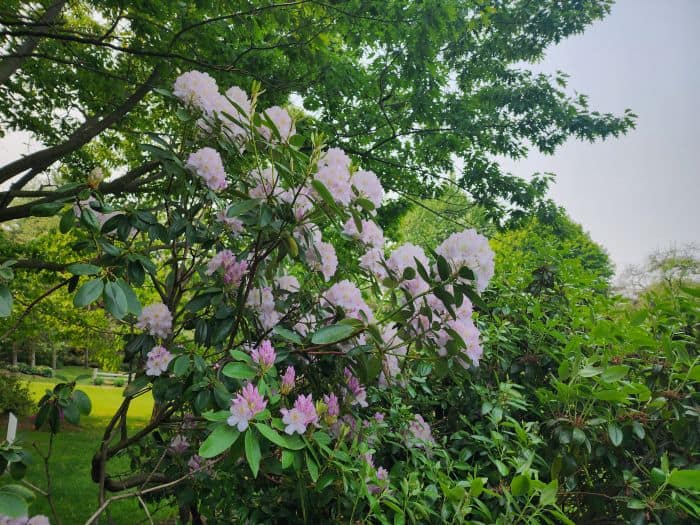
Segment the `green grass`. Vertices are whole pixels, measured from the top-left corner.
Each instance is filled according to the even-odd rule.
[[[89,396],[92,402],[92,414],[81,418],[81,426],[63,429],[55,436],[50,467],[54,500],[63,525],[83,524],[98,506],[98,490],[90,475],[91,460],[104,431],[105,426],[123,399],[122,388],[82,384],[78,387]],[[35,445],[43,453],[47,452],[50,434],[46,431],[35,431],[30,420],[24,420],[17,437],[24,447],[35,455],[35,462],[27,471],[26,479],[41,488],[47,488],[42,459],[36,455]],[[110,505],[109,512],[111,523],[128,525],[144,522],[145,514],[136,500],[128,499]],[[147,423],[154,403],[150,395],[139,397],[131,404],[128,416],[128,429],[131,434]],[[56,379],[42,379],[31,380],[29,387],[36,400],[55,385]],[[37,498],[30,508],[30,514],[44,514],[51,517],[48,501],[38,494]],[[109,462],[109,471],[115,473],[127,471],[129,466],[127,457],[118,457]],[[173,514],[172,507],[159,510],[149,504],[155,524],[161,522]],[[80,374],[76,371],[71,371],[73,378]],[[83,371],[81,367],[71,367]],[[108,519],[101,523],[110,523]]]

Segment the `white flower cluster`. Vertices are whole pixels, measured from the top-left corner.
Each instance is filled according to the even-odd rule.
[[[472,229],[465,230],[451,235],[437,247],[436,252],[444,257],[450,264],[453,271],[458,271],[461,267],[466,267],[473,271],[476,279],[475,287],[480,293],[484,291],[494,274],[494,253],[490,247],[487,239]]]
[[[143,330],[147,330],[151,335],[165,339],[169,336],[172,331],[172,324],[173,318],[171,312],[165,304],[158,302],[149,305],[143,308],[137,322],[136,327]]]

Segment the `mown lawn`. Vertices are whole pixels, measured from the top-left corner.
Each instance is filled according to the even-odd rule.
[[[92,401],[92,415],[81,418],[80,427],[70,427],[63,430],[54,438],[54,449],[51,460],[52,491],[57,509],[63,525],[83,524],[97,507],[98,491],[90,476],[90,462],[100,440],[106,424],[121,402],[123,389],[110,386],[94,386],[80,381],[78,388],[84,391]],[[18,435],[24,447],[35,454],[35,463],[28,469],[26,479],[43,489],[46,485],[43,463],[36,453],[35,446],[44,453],[48,450],[49,436],[48,431],[34,431],[32,420],[22,421]],[[101,523],[111,523],[129,525],[149,522],[137,501],[129,499],[114,503],[109,508],[109,519],[102,519]],[[131,404],[128,419],[130,433],[145,425],[151,413],[153,402],[151,396],[141,396]],[[33,378],[29,384],[30,390],[37,401],[47,389],[51,389],[58,380]],[[45,498],[39,495],[30,508],[30,513],[51,516],[49,506]],[[173,515],[173,509],[160,509],[150,506],[154,523],[162,522]],[[121,457],[110,461],[110,472],[127,471],[129,458]],[[62,370],[63,375],[72,379],[86,370],[79,367],[72,367],[79,370]]]

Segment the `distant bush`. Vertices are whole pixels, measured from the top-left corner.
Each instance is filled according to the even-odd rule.
[[[5,365],[5,369],[13,373],[20,373],[30,375],[36,375],[44,377],[53,377],[53,371],[50,367],[46,366],[32,366],[25,363],[19,363],[16,365]]]
[[[27,384],[20,379],[19,377],[7,374],[0,374],[0,413],[12,412],[19,416],[25,416],[30,413],[34,405]]]
[[[97,386],[103,385],[104,383],[104,379],[100,377],[97,377],[93,379],[93,384]]]
[[[123,387],[125,383],[125,380],[120,378],[116,378],[113,383],[115,387]]]

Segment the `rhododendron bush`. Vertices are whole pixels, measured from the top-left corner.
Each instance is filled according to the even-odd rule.
[[[85,190],[74,207],[64,210],[60,227],[83,238],[74,247],[83,260],[71,266],[76,307],[101,304],[114,318],[133,328],[123,354],[135,374],[93,460],[92,477],[100,485],[101,505],[94,518],[110,503],[107,493],[147,487],[148,498],[176,498],[183,519],[206,517],[214,521],[352,521],[356,519],[439,521],[447,516],[465,516],[465,491],[476,497],[484,490],[484,479],[453,475],[447,438],[433,425],[435,414],[412,403],[417,389],[434,378],[450,378],[458,385],[483,359],[475,305],[494,274],[494,256],[485,237],[470,229],[454,234],[428,252],[413,244],[390,245],[374,218],[385,197],[381,182],[340,149],[325,147],[321,137],[298,135],[294,118],[284,107],[258,108],[256,85],[250,95],[237,86],[222,92],[209,75],[194,71],[179,76],[171,91],[160,92],[182,123],[182,137],[153,135],[144,148],[163,168],[150,201],[113,208],[97,190]],[[151,391],[156,403],[149,426],[130,435],[125,425],[130,401]],[[110,473],[109,459],[121,453],[131,454],[133,471],[129,476]],[[340,248],[358,263],[344,267],[336,251]],[[153,297],[143,306],[139,297]]]

